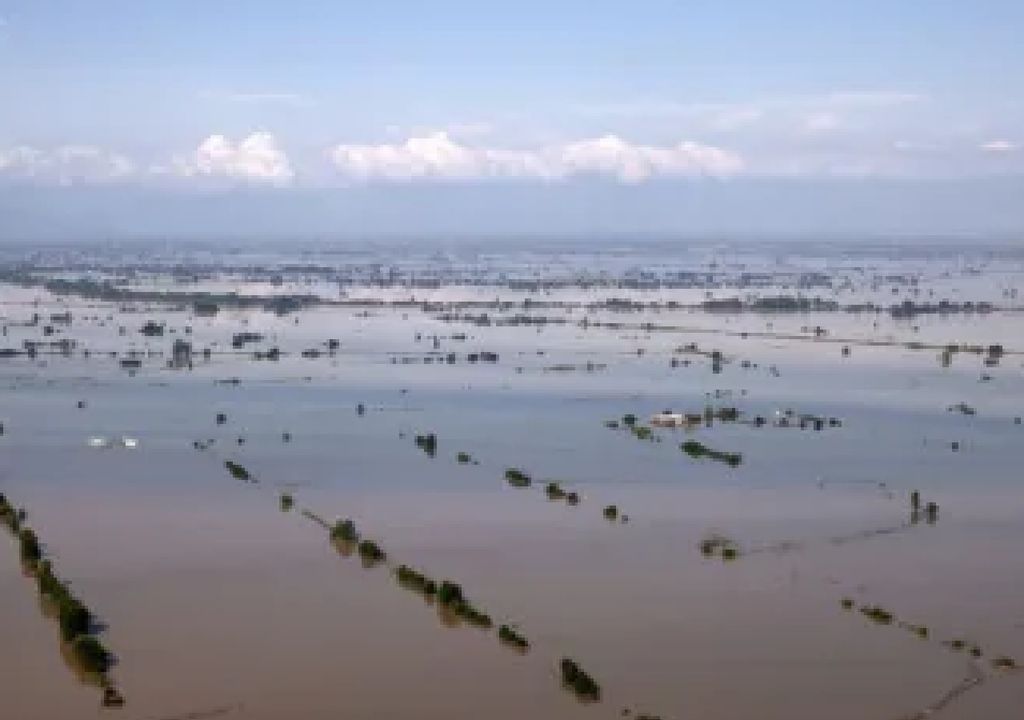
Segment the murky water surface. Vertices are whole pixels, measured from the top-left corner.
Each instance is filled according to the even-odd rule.
[[[283,315],[225,306],[213,317],[197,317],[190,304],[104,300],[0,284],[1,348],[70,337],[73,350],[0,357],[0,492],[26,510],[50,560],[103,621],[100,637],[119,659],[111,674],[128,701],[122,709],[103,709],[96,688],[76,680],[6,531],[0,539],[0,690],[5,716],[19,720],[233,718],[257,720],[351,718],[614,718],[628,711],[682,720],[900,720],[928,710],[969,677],[983,680],[936,712],[935,717],[1012,720],[1024,705],[1024,674],[992,668],[991,658],[1006,655],[1024,663],[1024,458],[1024,316],[1015,307],[1023,260],[1009,251],[912,253],[826,248],[686,249],[639,246],[611,250],[451,248],[415,255],[398,248],[147,251],[145,273],[134,256],[76,249],[34,258],[42,277],[121,279],[132,289],[269,295],[301,292],[335,300],[515,301],[514,310],[453,310],[504,318],[518,313],[564,320],[535,325],[447,321],[435,306],[323,304]],[[302,509],[331,521],[350,517],[397,562],[459,582],[475,604],[530,639],[526,655],[503,647],[490,632],[454,622],[394,580],[390,569],[343,556]],[[994,311],[893,317],[888,313],[708,313],[690,306],[709,298],[798,294],[848,302],[994,302]],[[635,413],[641,426],[665,408],[700,414],[708,407],[737,407],[741,421],[654,429],[649,440],[605,423]],[[685,271],[720,274],[713,288],[570,283],[537,292],[509,285],[508,279],[658,278]],[[602,684],[602,702],[584,705],[560,685],[557,661],[568,655]],[[692,439],[743,458],[737,467],[684,454],[679,444]],[[700,543],[712,533],[725,535],[739,548],[735,561],[703,555]],[[937,520],[910,522],[912,490],[939,507]],[[940,354],[946,344],[1004,345],[1004,355],[986,364],[987,351]],[[611,297],[659,303],[631,313],[589,304]],[[834,278],[832,288],[798,289],[792,279],[808,271]],[[192,364],[169,366],[174,339],[192,343]],[[874,624],[857,609],[880,605],[898,618],[893,625]],[[544,496],[548,480],[580,495],[576,506]],[[513,466],[533,476],[532,488],[511,488],[503,476]],[[225,459],[241,463],[259,482],[237,482],[224,468]],[[413,437],[428,432],[438,437],[435,458],[416,447]],[[984,650],[977,660],[944,644],[957,638]],[[736,285],[752,271],[769,274],[766,288]],[[259,332],[263,340],[233,350],[232,335]],[[73,319],[45,335],[50,316],[66,311]],[[138,333],[149,319],[166,325],[162,337]],[[344,277],[299,269],[279,271],[288,264],[332,268]],[[535,311],[520,304],[526,298],[565,303]],[[822,429],[797,424],[801,413],[825,419]],[[497,362],[468,362],[467,353],[496,352]],[[373,285],[385,267],[403,281]],[[120,367],[130,350],[138,351],[139,369]],[[722,352],[722,363],[680,348]],[[296,508],[282,512],[280,493],[292,494]],[[180,266],[186,261],[195,277],[182,285]],[[602,517],[613,504],[628,523]],[[418,287],[409,278],[430,276],[436,286]],[[897,622],[928,628],[926,640]],[[252,359],[273,346],[278,360]]]

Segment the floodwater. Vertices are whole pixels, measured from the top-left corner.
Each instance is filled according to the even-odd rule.
[[[694,249],[668,256],[661,247],[609,251],[448,251],[409,259],[397,249],[316,255],[316,262],[347,269],[346,298],[521,301],[530,294],[501,284],[504,277],[621,277],[693,270],[776,273],[775,285],[754,289],[561,287],[539,297],[585,303],[616,296],[662,302],[794,293],[790,274],[807,270],[852,280],[840,300],[900,302],[908,297],[996,302],[995,311],[894,318],[885,313],[707,313],[686,306],[619,313],[605,307],[498,310],[567,320],[544,325],[450,322],[419,306],[322,305],[283,315],[224,307],[210,319],[172,303],[95,300],[0,284],[1,347],[22,348],[24,340],[76,339],[71,353],[0,357],[0,492],[26,511],[50,561],[102,620],[100,638],[118,659],[110,675],[127,700],[123,708],[102,708],[96,687],[77,681],[6,530],[0,537],[0,684],[5,719],[56,720],[112,716],[134,720],[392,718],[596,719],[643,713],[669,720],[903,720],[942,704],[932,717],[1016,720],[1024,703],[1024,673],[991,667],[995,656],[1024,661],[1024,425],[1024,314],[1014,307],[1024,259],[1011,252],[872,253],[864,249]],[[515,653],[488,631],[444,620],[433,605],[396,583],[388,566],[369,567],[340,553],[302,509],[326,519],[351,518],[398,563],[460,583],[474,604],[529,638],[530,652]],[[284,250],[263,247],[249,255],[190,250],[186,259],[209,273],[186,289],[259,295],[300,291],[338,298],[339,284],[296,268],[272,285],[258,270],[297,261]],[[150,250],[144,275],[75,251],[65,251],[46,277],[127,277],[127,287],[175,291],[182,254]],[[664,408],[701,413],[708,404],[768,418],[763,428],[746,422],[653,429],[653,441],[604,424],[632,412],[642,423]],[[559,681],[560,658],[574,659],[602,685],[602,702],[582,704]],[[442,280],[428,289],[350,281],[378,265]],[[983,354],[907,348],[907,343],[1004,345],[1005,355],[986,366]],[[744,457],[738,467],[681,453],[687,438]],[[740,550],[732,562],[701,554],[700,542],[712,532],[727,535]],[[927,639],[898,625],[875,624],[856,609],[878,604],[906,623],[928,627]],[[776,426],[785,409],[842,421],[820,429]],[[910,491],[940,506],[936,522],[910,522]],[[168,368],[171,343],[186,338],[197,352],[190,367]],[[543,487],[551,479],[581,496],[578,506],[546,499]],[[141,368],[129,373],[108,353],[141,350]],[[511,488],[503,476],[513,466],[535,478],[531,488]],[[677,351],[691,342],[726,359],[717,373],[707,356]],[[225,470],[225,459],[244,465],[258,482],[239,482]],[[47,317],[67,309],[74,319],[44,338]],[[232,352],[232,334],[260,332],[265,340]],[[418,449],[412,438],[436,433],[436,458]],[[978,659],[945,644],[957,638],[984,650]],[[161,338],[138,334],[147,319],[167,324]],[[466,362],[467,352],[497,352],[498,362]],[[252,351],[280,347],[279,360],[254,360]],[[614,504],[629,522],[606,521],[601,509]],[[422,362],[435,349],[456,362]],[[292,494],[296,508],[282,511],[280,493]],[[913,274],[914,284],[877,279]],[[110,439],[112,447],[91,447],[90,438]]]

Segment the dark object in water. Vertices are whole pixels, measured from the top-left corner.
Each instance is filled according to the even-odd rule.
[[[563,685],[573,690],[578,697],[582,699],[594,701],[600,700],[601,691],[599,686],[576,662],[569,658],[563,658],[560,663],[560,668]]]
[[[103,696],[102,703],[104,707],[120,707],[124,705],[124,699],[117,689],[111,685],[106,685],[103,690]]]

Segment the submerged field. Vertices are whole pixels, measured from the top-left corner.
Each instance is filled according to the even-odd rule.
[[[96,616],[92,632],[113,655],[109,674],[125,705],[104,707],[96,681],[76,669],[12,539],[0,537],[0,692],[11,718],[41,720],[117,715],[129,718],[495,718],[642,718],[722,720],[1017,719],[1024,698],[1024,540],[1024,314],[1017,303],[1024,258],[1008,251],[936,251],[905,257],[885,249],[673,249],[639,246],[606,251],[466,249],[412,254],[395,248],[357,251],[72,250],[28,255],[4,250],[0,342],[0,491],[42,540],[42,554]],[[677,428],[651,422],[667,409],[683,416]],[[334,523],[348,518],[359,538],[341,537]],[[258,299],[290,297],[273,308]]]

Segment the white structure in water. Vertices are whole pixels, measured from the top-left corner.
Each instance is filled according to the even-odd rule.
[[[654,414],[649,421],[649,425],[657,427],[685,427],[700,424],[703,420],[703,416],[698,413],[681,413],[669,411],[664,411]]]
[[[666,411],[665,412],[657,413],[651,417],[649,421],[650,425],[658,427],[679,427],[686,424],[685,414]]]

